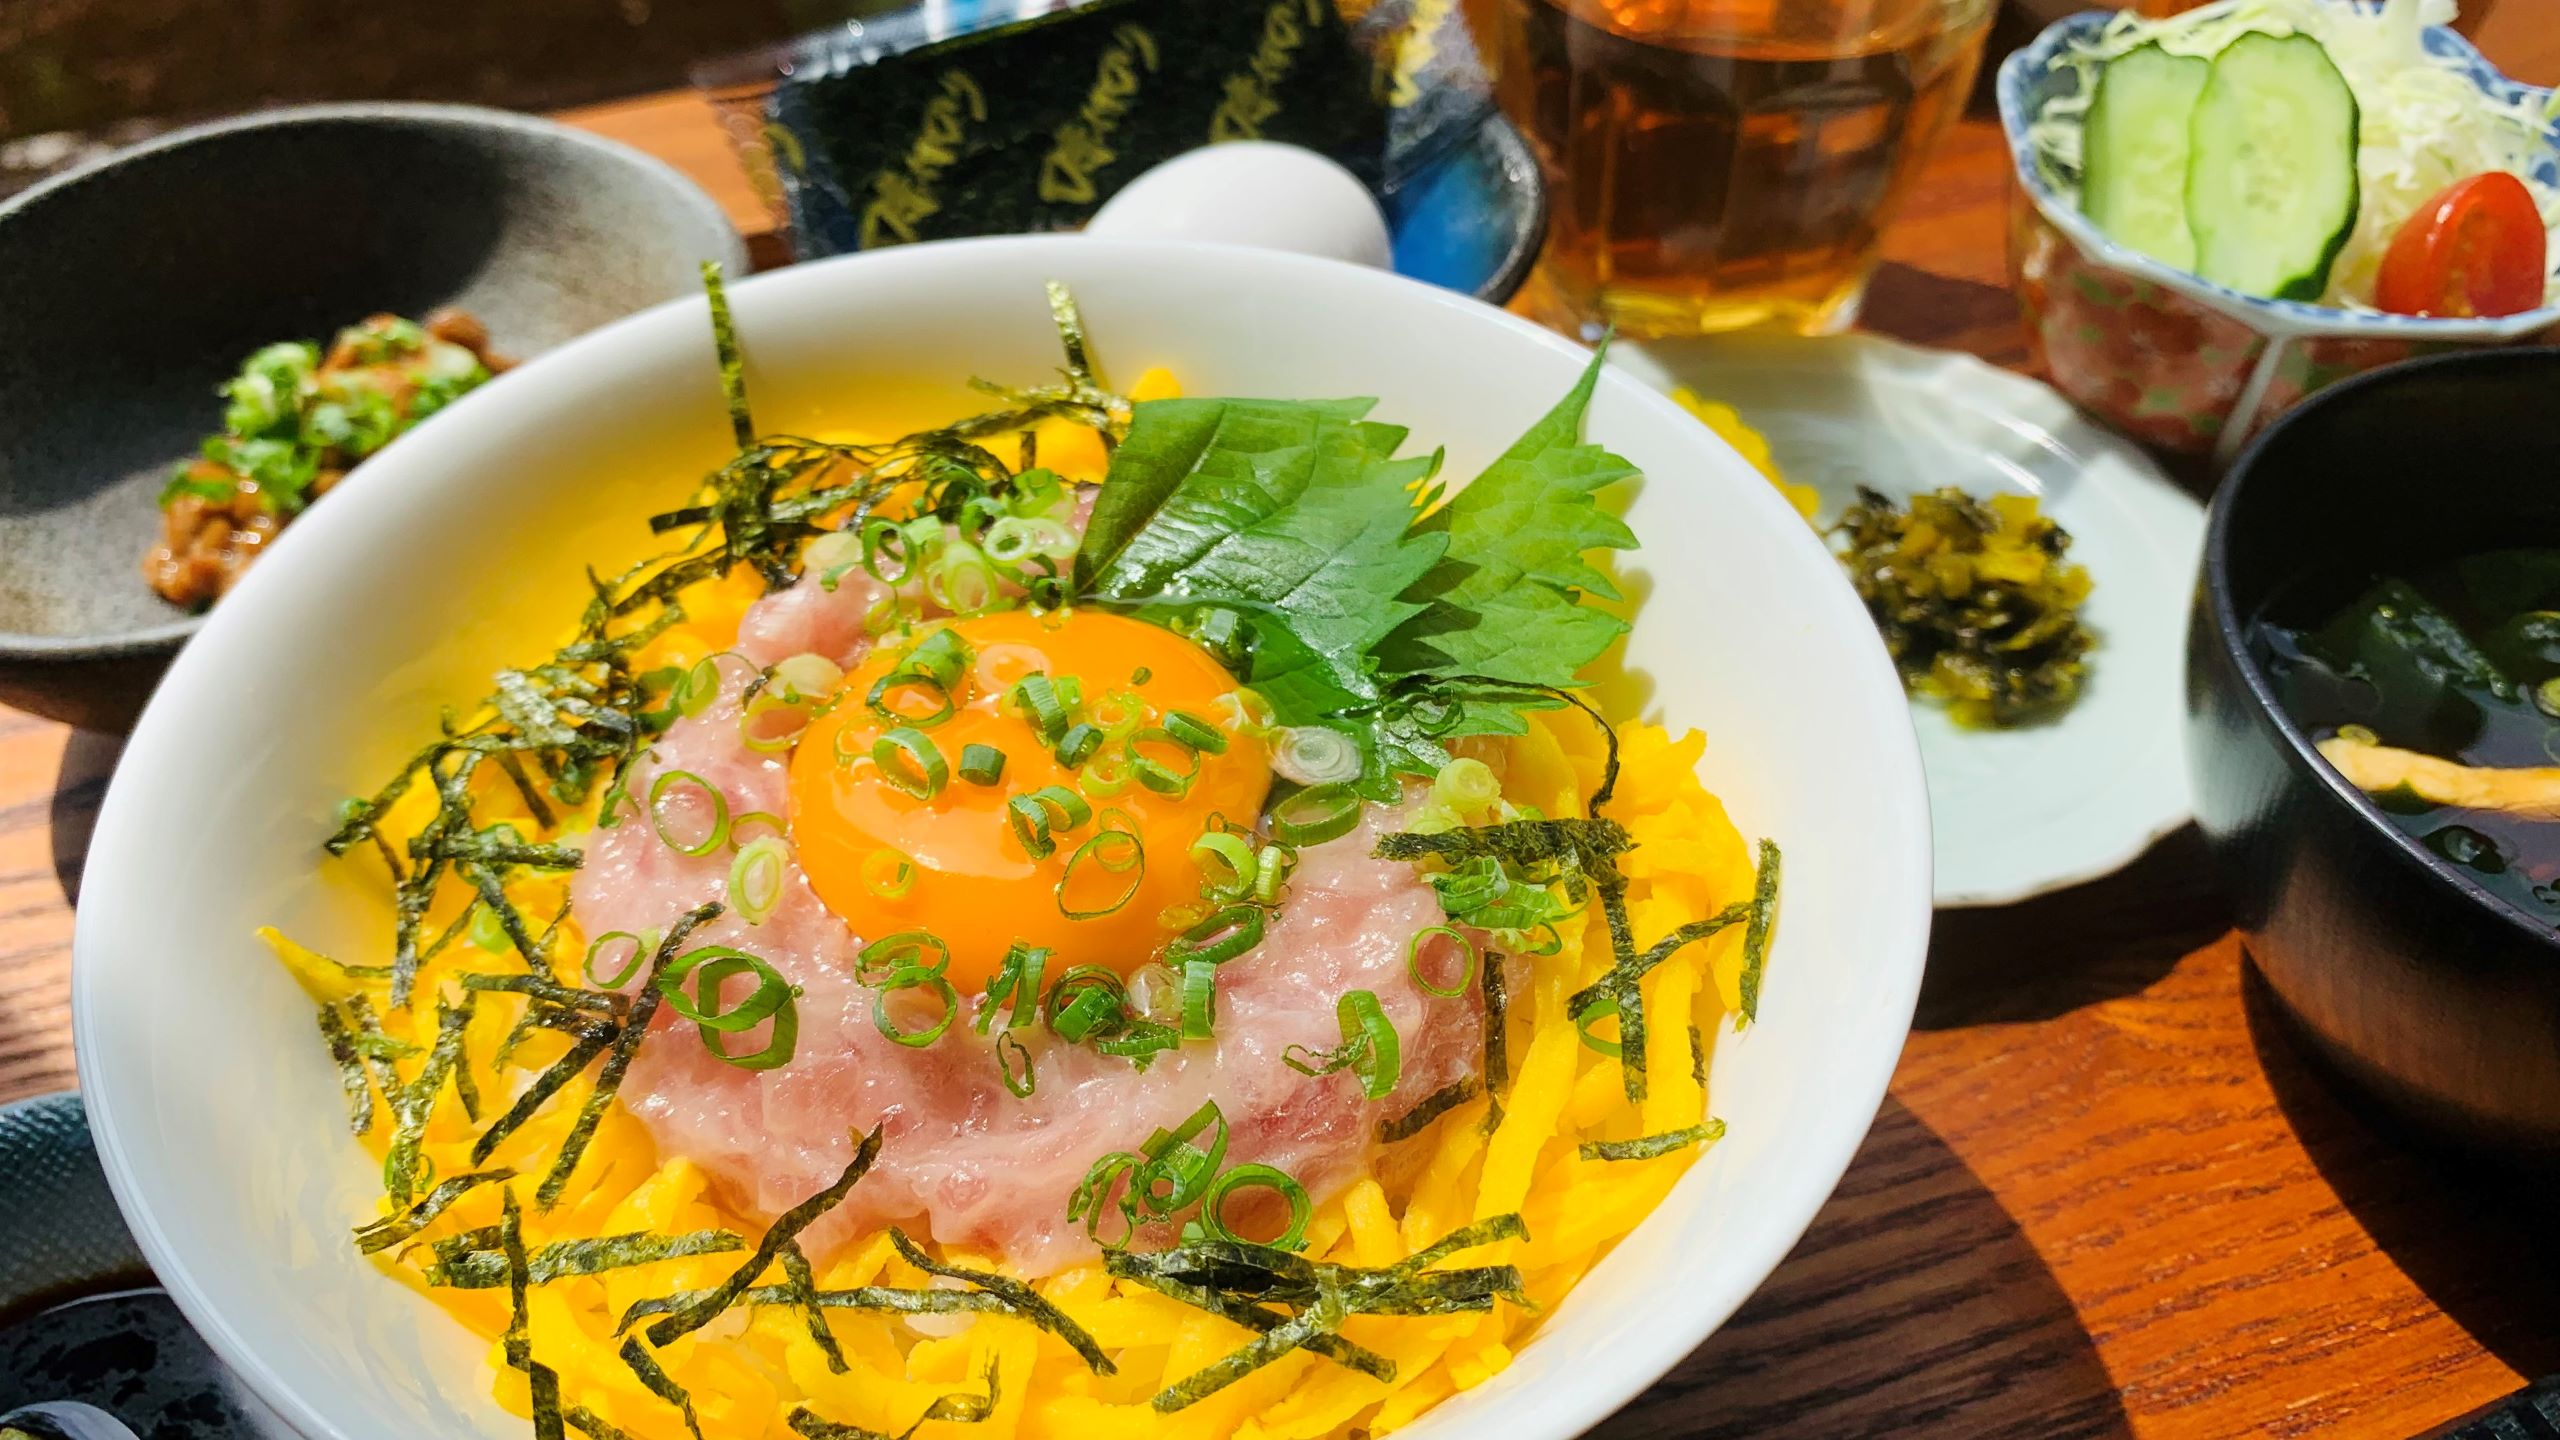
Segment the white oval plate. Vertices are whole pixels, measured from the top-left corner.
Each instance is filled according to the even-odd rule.
[[[1643,380],[1727,403],[1768,440],[1776,464],[1789,480],[1818,488],[1826,522],[1864,485],[1897,498],[1951,484],[1975,494],[2030,493],[2073,538],[2071,553],[2096,582],[2085,615],[2099,639],[2084,696],[2057,720],[2007,731],[1962,730],[1932,703],[1913,704],[1933,815],[1937,905],[1947,907],[2007,904],[2112,873],[2191,818],[2181,738],[2184,631],[2205,528],[2203,508],[2132,444],[2098,427],[2048,386],[1969,357],[1857,335],[1818,340],[1748,336],[1618,347],[1611,357]]]

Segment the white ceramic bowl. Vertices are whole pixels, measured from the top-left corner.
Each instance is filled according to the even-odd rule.
[[[643,552],[642,515],[673,503],[724,456],[727,436],[701,301],[656,308],[541,357],[414,432],[296,525],[182,654],[127,747],[92,844],[74,953],[80,1076],[107,1174],[144,1251],[190,1318],[286,1424],[312,1440],[449,1440],[522,1434],[486,1397],[485,1345],[357,1257],[346,1236],[378,1196],[378,1170],[351,1140],[309,1005],[251,932],[271,922],[339,954],[375,953],[387,943],[386,917],[322,877],[317,846],[337,803],[408,753],[441,704],[483,694],[490,671],[575,613],[585,564]],[[1557,1436],[1593,1425],[1674,1364],[1735,1310],[1789,1250],[1832,1190],[1872,1120],[1908,1030],[1931,914],[1928,816],[1905,699],[1862,610],[1817,538],[1739,458],[1659,395],[1613,372],[1593,402],[1588,431],[1648,472],[1628,517],[1647,547],[1624,567],[1644,605],[1627,650],[1629,704],[1712,737],[1702,771],[1745,830],[1785,846],[1783,912],[1757,1026],[1716,1048],[1712,1092],[1731,1132],[1590,1276],[1503,1375],[1429,1413],[1413,1437]],[[733,294],[760,423],[802,429],[886,402],[962,405],[967,375],[1034,381],[1057,364],[1040,282],[1072,285],[1110,375],[1168,364],[1194,393],[1381,396],[1376,413],[1449,450],[1450,474],[1470,475],[1567,389],[1586,358],[1580,347],[1477,303],[1375,271],[1283,253],[1038,237],[921,246],[799,267],[739,284]]]

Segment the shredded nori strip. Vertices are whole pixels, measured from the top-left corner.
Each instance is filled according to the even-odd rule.
[[[1468,1248],[1527,1236],[1518,1215],[1503,1215],[1463,1227],[1395,1265],[1371,1269],[1313,1261],[1295,1253],[1248,1242],[1205,1240],[1149,1255],[1119,1250],[1105,1253],[1106,1271],[1262,1332],[1249,1344],[1160,1392],[1152,1402],[1159,1412],[1179,1411],[1297,1348],[1307,1348],[1385,1381],[1394,1379],[1394,1364],[1340,1339],[1341,1322],[1350,1314],[1433,1315],[1488,1312],[1497,1299],[1528,1307],[1519,1270],[1507,1265],[1438,1272],[1428,1268]],[[1260,1307],[1267,1304],[1291,1305],[1297,1313],[1286,1318]]]
[[[369,1000],[361,994],[347,996],[341,1003],[354,1031],[354,1044],[359,1054],[365,1057],[386,1108],[395,1108],[402,1086],[393,1060],[415,1054],[417,1048],[395,1040],[383,1032]]]
[[[419,1073],[390,1100],[397,1122],[384,1162],[385,1185],[396,1204],[407,1205],[418,1185],[419,1149],[434,1103],[461,1061],[463,1039],[475,998],[466,992],[459,1006],[438,1002],[438,1034]]]
[[[962,1392],[948,1393],[934,1400],[916,1420],[894,1437],[858,1426],[827,1421],[803,1405],[790,1412],[787,1422],[792,1431],[808,1440],[910,1440],[926,1422],[937,1421],[965,1424],[982,1423],[993,1414],[1001,1399],[999,1365],[990,1358],[985,1378],[985,1394],[979,1395]]]
[[[838,1342],[816,1298],[817,1290],[814,1270],[805,1253],[795,1241],[781,1247],[780,1258],[787,1280],[787,1288],[792,1291],[804,1315],[812,1339],[824,1356],[831,1371],[838,1374],[848,1373],[849,1367]]]
[[[1703,1035],[1699,1027],[1693,1023],[1688,1028],[1689,1051],[1691,1060],[1691,1073],[1693,1080],[1703,1093],[1707,1083],[1708,1075],[1706,1049]]]
[[[1578,1019],[1614,1002],[1619,1022],[1619,1056],[1625,1093],[1629,1099],[1642,1099],[1646,1092],[1646,1025],[1641,987],[1642,978],[1682,948],[1747,920],[1753,907],[1747,902],[1734,904],[1710,917],[1682,925],[1639,954],[1627,937],[1623,879],[1614,886],[1604,884],[1600,889],[1618,960],[1599,980],[1568,998],[1567,1012]]]
[[[804,1296],[795,1284],[752,1286],[733,1303],[751,1307],[805,1307],[813,1303],[819,1308],[894,1314],[1017,1313],[1011,1302],[990,1292],[946,1289],[903,1289],[873,1286],[841,1290],[817,1290]],[[706,1289],[681,1292],[634,1302],[616,1322],[617,1334],[643,1319],[674,1313],[704,1299],[713,1292]]]
[[[537,1204],[546,1210],[556,1202],[594,1135],[649,1027],[662,995],[656,983],[694,929],[724,912],[719,902],[706,902],[683,914],[670,926],[652,958],[649,972],[622,1028],[611,1043],[594,1086],[537,1193]]]
[[[400,1215],[387,1217],[356,1229],[354,1235],[359,1252],[370,1254],[407,1240],[422,1230],[463,1195],[483,1184],[502,1183],[513,1178],[516,1172],[505,1167],[451,1176],[438,1184],[426,1196]]]
[[[490,1124],[475,1142],[470,1156],[474,1164],[484,1163],[502,1142],[533,1117],[551,1099],[624,1032],[609,1026],[600,1026],[578,1039],[567,1053],[533,1080],[506,1113]]]
[[[1769,940],[1774,923],[1781,864],[1780,851],[1774,842],[1764,838],[1759,844],[1759,866],[1743,950],[1743,965],[1739,988],[1741,1015],[1746,1023],[1755,1020]]]
[[[345,1017],[335,1001],[318,1006],[318,1024],[340,1073],[341,1088],[347,1102],[349,1126],[353,1134],[361,1136],[371,1129],[375,1108],[372,1088]]]
[[[1381,1121],[1376,1130],[1381,1144],[1394,1144],[1413,1137],[1449,1111],[1483,1094],[1483,1080],[1471,1074],[1449,1084],[1419,1100],[1406,1114]]]
[[[562,984],[544,974],[509,974],[465,973],[454,977],[464,989],[476,991],[503,991],[540,999],[563,1008],[593,1010],[617,1016],[625,1012],[629,1003],[627,997],[611,991],[592,991]]]
[[[1499,824],[1431,832],[1395,832],[1380,838],[1373,852],[1378,858],[1412,861],[1428,858],[1451,862],[1485,855],[1520,868],[1559,862],[1577,862],[1584,871],[1597,872],[1610,867],[1606,863],[1634,848],[1624,827],[1605,819],[1513,820]]]
[[[701,263],[700,273],[707,295],[721,386],[735,441],[741,451],[754,447],[757,438],[747,398],[743,374],[743,359],[724,285],[722,266],[716,260]]]
[[[965,1269],[933,1258],[906,1236],[903,1231],[893,1227],[889,1232],[893,1247],[907,1262],[925,1273],[965,1283],[1005,1300],[1013,1312],[1052,1334],[1082,1358],[1093,1373],[1106,1376],[1116,1374],[1116,1367],[1089,1333],[1028,1285],[1005,1276]]]
[[[705,1230],[668,1235],[640,1232],[555,1242],[535,1251],[530,1262],[531,1283],[538,1285],[678,1258],[735,1252],[748,1248],[743,1236],[727,1230]],[[486,1247],[485,1232],[471,1232],[436,1243],[437,1260],[425,1273],[426,1284],[444,1289],[491,1289],[505,1280],[498,1255]]]
[[[1505,1097],[1510,1087],[1507,1010],[1507,986],[1502,955],[1487,949],[1480,966],[1484,1034],[1483,1081],[1490,1105],[1483,1125],[1488,1135],[1500,1127],[1505,1115]]]
[[[529,1333],[527,1296],[528,1282],[526,1255],[522,1237],[520,1212],[512,1190],[502,1191],[502,1216],[499,1229],[506,1284],[510,1294],[510,1321],[501,1341],[507,1364],[528,1376],[529,1407],[537,1440],[561,1440],[564,1433],[557,1372],[533,1359]]]
[[[1701,1124],[1659,1134],[1616,1141],[1586,1141],[1579,1146],[1579,1158],[1596,1161],[1619,1161],[1651,1159],[1693,1145],[1710,1144],[1722,1137],[1726,1128],[1724,1121],[1711,1119]]]
[[[786,1211],[771,1224],[749,1260],[723,1282],[689,1306],[655,1320],[646,1333],[651,1345],[662,1347],[710,1322],[737,1300],[805,1228],[833,1208],[866,1174],[878,1156],[884,1130],[877,1124],[858,1144],[853,1158],[833,1183]]]
[[[619,1352],[621,1358],[645,1387],[658,1397],[680,1410],[688,1430],[695,1440],[705,1440],[696,1411],[688,1392],[665,1372],[643,1345],[641,1337],[634,1335],[626,1338]]]
[[[608,1423],[583,1406],[569,1408],[564,1417],[568,1426],[596,1440],[632,1440],[628,1433]]]

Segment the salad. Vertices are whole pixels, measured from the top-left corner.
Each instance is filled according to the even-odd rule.
[[[2560,221],[2560,192],[2549,181],[2554,113],[2540,100],[2484,90],[2465,63],[2427,48],[2425,30],[2455,18],[2453,0],[2222,0],[2165,20],[2124,14],[2052,62],[2080,78],[2033,117],[2028,135],[2059,191],[2115,242],[2244,294],[2414,315],[2480,317],[2515,314],[2560,301],[2550,229]]]

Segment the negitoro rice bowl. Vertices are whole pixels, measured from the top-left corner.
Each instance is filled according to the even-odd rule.
[[[1050,290],[1063,361],[1049,383],[986,385],[977,409],[919,408],[893,390],[779,427],[758,413],[758,322],[732,327],[716,287],[700,362],[726,392],[736,451],[684,504],[604,517],[583,604],[505,608],[471,644],[512,658],[483,698],[369,716],[403,755],[310,832],[324,905],[272,893],[263,938],[305,996],[298,1113],[323,1095],[351,1136],[310,1125],[289,1148],[367,1156],[379,1193],[303,1232],[367,1256],[385,1306],[405,1283],[477,1341],[486,1366],[385,1377],[390,1389],[487,1392],[539,1435],[1378,1434],[1497,1376],[1727,1131],[1708,1084],[1790,955],[1777,835],[1745,834],[1699,778],[1705,737],[1645,723],[1607,659],[1645,595],[1624,510],[1636,467],[1581,436],[1599,364],[1460,485],[1370,402],[1186,397],[1182,369],[1102,371],[1066,287]],[[1882,791],[1891,847],[1906,800]]]

